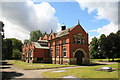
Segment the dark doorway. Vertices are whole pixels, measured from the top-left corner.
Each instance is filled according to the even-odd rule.
[[[84,57],[84,53],[82,51],[78,50],[75,54],[76,61],[78,65],[81,64],[82,64],[82,58]]]

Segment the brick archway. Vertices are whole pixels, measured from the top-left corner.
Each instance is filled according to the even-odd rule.
[[[76,58],[76,64],[78,64],[78,65],[83,63],[83,58],[87,57],[86,56],[86,54],[84,50],[82,49],[77,49],[74,53],[74,58]]]

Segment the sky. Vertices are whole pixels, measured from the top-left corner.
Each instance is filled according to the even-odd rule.
[[[31,31],[36,30],[40,30],[43,32],[45,32],[50,33],[51,29],[55,32],[59,32],[61,29],[61,25],[65,24],[67,28],[73,27],[73,26],[77,25],[78,21],[78,19],[81,25],[89,35],[89,43],[93,37],[98,37],[98,39],[101,34],[110,35],[108,34],[112,32],[116,33],[118,29],[118,0],[114,0],[114,2],[113,2],[110,0],[106,0],[106,2],[103,0],[83,0],[85,1],[80,0],[68,1],[70,0],[64,1],[66,0],[56,2],[48,1],[44,2],[39,0],[31,0],[17,1],[11,2],[13,1],[9,0],[9,3],[7,0],[5,1],[0,2],[0,21],[4,21],[2,22],[6,25],[4,27],[5,33],[5,37],[8,38],[16,38],[23,41],[26,39],[29,39],[29,35]]]

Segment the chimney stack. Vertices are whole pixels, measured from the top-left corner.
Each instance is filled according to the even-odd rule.
[[[66,29],[66,26],[64,24],[61,26],[62,30],[62,31]]]

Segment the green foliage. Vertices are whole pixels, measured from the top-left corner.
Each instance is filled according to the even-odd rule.
[[[98,43],[99,45],[99,58],[105,58],[104,52],[105,53],[103,49],[102,51],[102,42],[105,41],[106,37],[105,34],[101,34],[101,35],[98,42],[100,43]]]
[[[111,57],[114,62],[114,58],[118,58],[120,55],[120,29],[116,34],[112,33],[110,33],[107,37],[103,34],[101,35],[99,39],[98,40],[95,36],[90,43],[90,52],[91,58],[107,58],[110,59]]]
[[[42,32],[40,30],[37,30],[30,32],[30,39],[28,40],[35,42],[39,39],[40,36],[43,36]]]
[[[91,58],[98,58],[98,45],[99,47],[98,43],[98,39],[96,37],[92,38],[92,41],[90,43],[90,52]]]
[[[116,58],[117,53],[120,53],[120,38],[118,37],[119,36],[113,33],[112,33],[108,36],[107,37],[103,42],[102,40],[101,45],[102,43],[101,47],[104,52],[105,56],[110,59],[111,57],[114,61],[115,56]]]
[[[3,39],[3,43],[1,44],[3,44],[2,49],[2,59],[11,59],[12,57],[12,51],[13,47],[12,46],[12,40],[8,39]]]
[[[120,30],[118,30],[116,34],[119,36],[120,36]]]
[[[21,51],[22,51],[22,47],[23,43],[21,42],[22,41],[15,38],[8,38],[13,41],[12,42],[13,49],[17,49]]]
[[[2,54],[2,58],[5,59],[11,59],[13,55],[12,51],[13,53],[13,50],[17,50],[16,49],[20,51],[22,51],[22,45],[23,45],[21,41],[17,39],[13,38],[8,38],[3,40]]]
[[[17,60],[17,59],[21,59],[21,54],[20,50],[16,49],[15,50],[14,48],[12,57]]]

